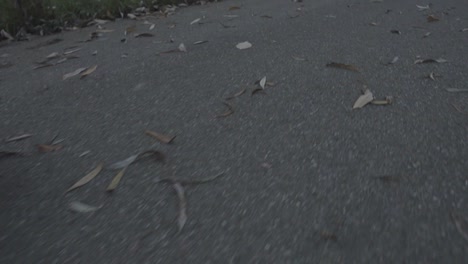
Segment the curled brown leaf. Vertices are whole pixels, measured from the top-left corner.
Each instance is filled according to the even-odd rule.
[[[145,134],[152,137],[161,142],[166,144],[170,144],[175,138],[177,136],[167,135],[161,134],[153,131],[147,130],[146,129]]]

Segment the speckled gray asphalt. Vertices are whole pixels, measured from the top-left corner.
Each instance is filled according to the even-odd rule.
[[[19,43],[3,44],[0,50],[2,63],[14,64],[0,69],[0,138],[4,139],[28,133],[34,136],[20,141],[0,144],[0,150],[27,152],[25,157],[3,157],[0,161],[0,263],[468,263],[468,243],[463,236],[468,224],[459,219],[468,218],[468,92],[452,93],[447,88],[468,89],[468,77],[468,17],[468,3],[464,0],[433,0],[430,10],[419,11],[412,1],[397,0],[374,3],[367,0],[325,1],[252,0],[248,1],[228,1],[179,9],[167,18],[146,18],[156,25],[152,31],[144,21],[125,20],[108,23],[103,27],[114,30],[93,41],[83,43],[96,26]],[[64,195],[66,189],[102,162],[109,164],[148,149],[156,149],[166,154],[165,164],[144,160],[131,166],[114,192],[110,194],[104,191],[116,172],[105,170],[87,185]],[[182,232],[177,229],[178,200],[171,184],[157,182],[157,178],[199,179],[222,173],[223,177],[205,184],[185,186],[188,218]],[[72,46],[78,46],[77,58],[58,65],[34,70],[35,62]],[[365,86],[378,98],[393,96],[393,105],[368,105],[356,111],[351,108]],[[177,136],[171,145],[162,144],[143,134],[146,129]],[[57,134],[64,148],[51,153],[38,153],[36,144],[48,144]],[[95,213],[70,212],[69,204],[75,201],[102,207]],[[63,74],[98,64],[98,69],[85,78],[73,77],[62,81]],[[223,118],[215,118],[226,111],[223,100],[245,88],[248,92],[230,101],[235,113]],[[264,77],[275,84],[251,96],[255,81]],[[330,61],[355,65],[361,72],[325,67]],[[152,32],[155,36],[136,38],[122,32],[134,24],[138,33]],[[447,59],[447,63],[413,64],[416,59]],[[188,52],[158,53],[177,48],[180,43],[185,43]],[[60,43],[40,47],[36,45],[55,38],[63,38]],[[236,44],[245,41],[252,43],[251,49],[238,50]],[[432,14],[441,20],[429,23],[426,17]],[[393,64],[385,65],[397,55],[400,59]],[[199,23],[189,24],[197,18],[202,18]],[[433,71],[435,80],[426,77]]]

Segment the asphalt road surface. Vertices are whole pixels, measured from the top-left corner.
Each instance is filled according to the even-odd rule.
[[[464,0],[432,0],[428,9],[422,8],[430,2],[353,0],[345,1],[234,0],[179,9],[166,18],[156,15],[136,20],[123,20],[17,43],[2,44],[0,50],[0,151],[0,263],[418,263],[468,263],[468,2]],[[105,191],[117,171],[109,170],[108,165],[149,149],[165,154],[164,163],[145,157],[129,167],[115,190],[111,194]],[[369,104],[360,109],[351,109],[364,89],[369,89],[377,99],[393,98],[390,105]],[[66,194],[68,188],[96,167],[102,161],[106,168],[87,184]],[[177,136],[171,144],[164,144],[145,134],[146,130]],[[76,76],[63,80],[65,74],[95,65],[96,69],[84,78]],[[33,69],[52,52],[58,52],[60,57],[50,60],[51,66]],[[186,223],[179,216],[182,187],[185,192]],[[347,64],[356,71],[326,66],[331,62]],[[200,184],[188,182],[221,174],[220,178]],[[2,140],[31,133],[29,138],[8,142]],[[247,40],[252,48],[240,50],[235,45]],[[254,92],[263,76],[266,80],[265,89]],[[38,144],[50,144],[54,140],[55,146],[41,147],[45,154],[38,151]],[[24,156],[6,156],[7,151],[20,151]],[[229,100],[224,99],[245,89],[245,93]],[[83,43],[99,28],[98,37]],[[74,201],[86,204],[81,206],[69,207]],[[178,52],[182,42],[187,52]],[[56,37],[63,41],[51,44]],[[62,53],[79,49],[67,55]]]

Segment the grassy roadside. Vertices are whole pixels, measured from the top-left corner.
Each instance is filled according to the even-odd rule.
[[[186,3],[191,4],[195,3],[195,0],[0,0],[0,30],[4,30],[14,36],[19,32],[35,34],[50,34],[60,31],[63,27],[72,26],[80,26],[87,21],[94,18],[112,19],[118,17],[122,14],[126,14],[139,7],[144,7],[149,11],[157,11],[157,7],[170,4]]]

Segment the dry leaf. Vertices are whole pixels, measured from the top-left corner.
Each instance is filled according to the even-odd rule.
[[[150,33],[138,33],[140,34],[135,34],[134,36],[135,38],[148,37],[153,37],[154,35]]]
[[[94,72],[97,68],[97,65],[94,66],[89,68],[81,74],[80,78],[83,78]]]
[[[136,19],[137,18],[136,15],[132,14],[133,13],[129,13],[128,12],[127,17],[131,19]]]
[[[82,49],[81,48],[77,48],[75,49],[71,49],[73,50],[66,51],[62,54],[67,55],[68,55],[78,51]]]
[[[424,6],[416,5],[418,9],[418,11],[422,11],[430,9],[429,5]]]
[[[167,135],[161,134],[148,130],[147,131],[146,129],[145,134],[152,137],[161,142],[166,144],[170,144],[175,138],[176,136]]]
[[[435,63],[444,63],[448,62],[448,61],[442,58],[438,58],[440,59],[421,59],[415,60],[414,64],[418,64]]]
[[[468,28],[464,28],[460,30],[460,32],[464,32],[468,31]]]
[[[369,90],[367,88],[363,95],[360,96],[356,101],[353,106],[353,109],[356,109],[364,107],[364,106],[373,101],[374,98],[372,92]]]
[[[20,152],[12,151],[0,151],[0,159],[3,158],[10,157],[21,156],[25,156],[25,154]]]
[[[187,216],[186,211],[187,204],[185,196],[184,188],[183,187],[180,183],[176,182],[174,184],[173,182],[173,187],[176,192],[179,202],[179,211],[177,220],[179,232],[182,230],[187,220]]]
[[[238,10],[241,8],[237,6],[232,6],[231,7],[230,6],[228,10],[230,11],[237,10]]]
[[[373,100],[372,99],[371,104],[376,105],[389,105],[393,103],[393,98],[392,96],[388,96],[383,100]]]
[[[153,150],[148,150],[138,154],[130,156],[130,157],[124,160],[114,163],[107,167],[107,169],[115,170],[120,169],[127,167],[139,159],[144,157],[147,156],[154,156],[155,160],[159,161],[163,161],[165,157],[164,156],[161,152]]]
[[[357,72],[359,72],[359,70],[356,66],[352,65],[351,65],[340,63],[331,62],[331,63],[326,64],[326,67],[329,67],[343,69],[352,71]]]
[[[192,25],[196,23],[199,23],[201,20],[201,18],[198,18],[194,20],[189,24]]]
[[[63,148],[63,146],[61,145],[54,145],[38,144],[37,147],[38,147],[38,151],[43,153],[57,151]]]
[[[185,43],[181,43],[178,47],[178,50],[181,52],[187,52],[187,50],[184,44]]]
[[[155,28],[155,24],[151,24],[151,26],[149,28],[150,31],[154,29]]]
[[[423,38],[426,38],[430,36],[431,34],[431,32],[428,32],[424,34]]]
[[[6,143],[10,142],[17,141],[29,138],[33,136],[33,134],[23,134],[23,135],[12,137],[8,139],[5,140]]]
[[[227,111],[224,113],[216,116],[217,118],[221,118],[226,117],[233,114],[234,112],[232,105],[231,105],[228,103],[224,102],[222,103],[228,107],[228,111]]]
[[[446,88],[446,91],[449,92],[455,93],[468,92],[468,89],[464,89],[450,88]]]
[[[259,84],[262,89],[265,89],[266,80],[266,76],[264,77],[260,80]]]
[[[378,23],[374,22],[368,23],[372,26],[378,26]]]
[[[125,172],[128,167],[125,167],[120,171],[118,173],[113,179],[107,188],[106,191],[110,192],[115,190],[115,189],[118,185],[120,182],[122,178],[125,173]]]
[[[394,64],[400,59],[398,58],[400,57],[396,56],[392,59],[393,60],[386,64],[389,65]]]
[[[452,220],[453,220],[458,231],[463,238],[468,242],[468,220],[461,215],[452,212],[451,217],[452,215]]]
[[[236,47],[241,50],[247,49],[252,47],[252,44],[247,41],[246,42],[242,42],[237,44]]]
[[[229,100],[240,96],[245,93],[247,89],[245,88],[243,89],[237,93],[229,97],[225,98],[225,100]]]
[[[196,45],[203,44],[209,42],[205,40],[201,40],[203,41],[197,41],[192,44]]]
[[[391,30],[390,32],[394,34],[396,34],[400,35],[402,33],[398,30]]]
[[[69,205],[69,209],[75,212],[82,213],[87,213],[96,211],[101,208],[89,205],[79,202],[71,202]]]
[[[436,22],[440,20],[440,19],[433,15],[429,15],[427,18],[427,21],[430,22]]]
[[[435,76],[434,72],[431,72],[428,76],[428,78],[434,81],[436,80],[435,77]]]
[[[73,77],[81,73],[87,69],[88,68],[80,68],[70,73],[66,74],[63,76],[63,80],[65,80],[69,78]]]
[[[68,189],[67,188],[66,193],[71,191],[84,185],[88,183],[98,175],[101,171],[103,167],[103,165],[101,162],[97,167],[82,178],[72,186]]]
[[[51,59],[59,57],[61,55],[57,52],[54,52],[52,53],[47,56],[46,55],[46,59]]]

